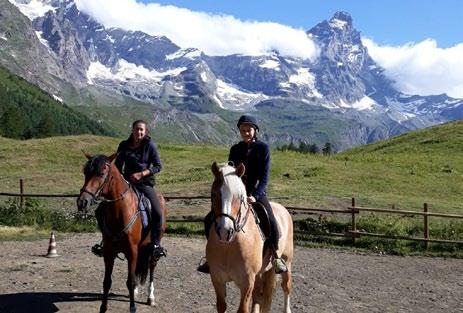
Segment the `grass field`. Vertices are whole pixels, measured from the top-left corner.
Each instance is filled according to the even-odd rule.
[[[272,151],[269,197],[285,197],[280,201],[287,204],[329,208],[349,206],[351,197],[355,197],[358,204],[364,206],[389,207],[393,204],[398,208],[421,210],[424,202],[428,202],[433,211],[455,213],[462,212],[461,197],[463,190],[463,122],[455,122],[411,133],[385,141],[357,148],[332,156],[302,154],[295,152]],[[0,192],[18,192],[20,178],[24,178],[26,193],[77,193],[83,182],[82,167],[86,160],[81,149],[91,154],[112,154],[121,139],[95,136],[70,136],[22,141],[0,138]],[[210,166],[213,161],[224,162],[228,156],[228,147],[205,145],[172,145],[160,143],[159,148],[164,168],[157,176],[157,189],[168,195],[208,195],[212,177]]]
[[[462,214],[463,172],[463,120],[417,131],[388,140],[360,147],[331,156],[302,154],[295,152],[272,151],[269,196],[286,205],[295,205],[322,208],[346,208],[354,196],[357,200],[357,205],[384,208],[393,207],[408,210],[422,210],[424,202],[429,203],[429,211]],[[18,180],[24,178],[26,193],[64,193],[77,194],[83,183],[82,167],[86,159],[82,153],[82,149],[91,154],[113,154],[121,138],[86,136],[57,137],[22,141],[0,138],[0,192],[18,192]],[[224,162],[228,156],[228,147],[205,145],[174,145],[159,143],[159,148],[164,168],[157,176],[157,189],[167,195],[208,195],[212,179],[210,166],[213,161]],[[366,215],[359,220],[360,226],[372,231],[386,231],[397,228],[397,232],[418,236],[422,229],[417,222],[404,223],[401,218],[389,217],[377,222],[383,226],[371,227],[376,217]],[[434,217],[431,222],[436,234],[448,238],[461,238],[463,231],[462,223],[450,224]],[[203,214],[208,208],[207,201],[201,203],[191,202],[169,203],[170,209],[180,209],[183,214]],[[332,226],[338,222],[329,222]]]

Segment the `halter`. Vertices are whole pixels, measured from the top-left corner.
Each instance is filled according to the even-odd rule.
[[[235,232],[238,232],[243,231],[244,233],[244,229],[243,229],[246,224],[251,209],[247,203],[244,195],[242,195],[240,199],[240,207],[237,215],[236,218],[231,215],[225,213],[221,213],[217,215],[214,214],[216,219],[223,216],[230,219],[233,223],[233,228]],[[242,215],[242,209],[243,205],[246,210],[244,217]]]
[[[107,162],[104,164],[107,165],[109,169],[106,175],[104,182],[100,185],[95,193],[93,193],[89,191],[85,188],[80,189],[81,194],[83,193],[87,193],[91,196],[94,203],[103,202],[109,203],[118,201],[123,200],[128,192],[131,188],[131,184],[128,184],[128,185],[127,189],[123,192],[122,192],[118,198],[114,199],[107,199],[103,197],[102,196],[103,189],[113,180],[113,175],[109,173],[111,173],[111,167],[112,167],[111,163]]]

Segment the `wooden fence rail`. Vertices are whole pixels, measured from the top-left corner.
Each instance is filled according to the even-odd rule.
[[[351,198],[351,205],[344,209],[335,209],[313,208],[294,206],[284,206],[293,214],[316,214],[319,212],[337,214],[347,214],[351,215],[351,230],[345,233],[327,233],[323,235],[334,236],[350,237],[354,245],[357,237],[366,236],[400,240],[423,241],[427,247],[429,242],[463,244],[462,240],[431,239],[429,235],[430,231],[429,224],[429,217],[434,217],[458,219],[463,219],[463,215],[439,213],[428,212],[428,203],[424,203],[422,212],[416,211],[375,208],[371,208],[356,206],[356,198]],[[408,217],[423,216],[423,238],[407,236],[398,236],[360,231],[357,228],[357,216],[362,212],[374,212],[384,214],[394,214],[403,215]],[[20,179],[20,193],[12,193],[0,192],[0,196],[19,197],[21,207],[23,206],[26,197],[39,198],[77,198],[79,194],[28,194],[24,192],[24,187],[23,180]],[[201,195],[190,196],[164,195],[164,197],[167,201],[172,200],[179,200],[210,199],[210,197]],[[185,216],[180,219],[168,219],[169,222],[197,222],[202,221],[202,217],[192,216]]]

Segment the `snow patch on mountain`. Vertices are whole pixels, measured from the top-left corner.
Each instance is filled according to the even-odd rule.
[[[222,80],[217,79],[216,99],[220,107],[228,110],[239,111],[244,111],[249,109],[259,102],[269,98],[262,93],[252,93],[240,90],[236,86],[227,83]]]
[[[119,81],[142,80],[148,80],[160,83],[164,77],[171,76],[177,76],[187,69],[184,67],[172,69],[163,72],[159,72],[155,70],[150,70],[142,66],[138,66],[123,59],[120,59],[114,68],[109,68],[99,62],[92,62],[87,71],[87,79],[89,84],[94,84],[94,79],[102,79]]]
[[[278,61],[271,59],[267,59],[269,60],[265,60],[264,62],[259,65],[259,67],[264,68],[272,69],[276,71],[278,71],[280,70],[279,65],[280,67],[280,63]]]
[[[172,60],[176,59],[181,58],[195,59],[200,57],[201,55],[201,51],[197,49],[187,48],[189,49],[180,49],[172,54],[166,55],[165,59],[168,60]]]
[[[340,100],[339,107],[344,108],[352,108],[360,111],[367,110],[372,110],[378,104],[374,100],[367,96],[364,96],[364,97],[357,101],[352,103],[345,103],[343,99]]]
[[[9,0],[12,4],[16,6],[20,11],[23,14],[31,20],[31,21],[38,17],[44,16],[46,12],[56,9],[50,5],[38,0],[25,1],[21,1]]]
[[[59,102],[63,103],[63,99],[62,98],[57,96],[54,94],[52,96],[54,100],[58,101]]]
[[[35,31],[36,35],[38,38],[41,44],[48,48],[51,52],[51,50],[48,44],[48,41],[43,38],[42,36],[43,32],[41,31]]]
[[[329,23],[329,24],[331,27],[336,28],[343,29],[346,24],[348,24],[347,22],[339,19],[331,19]]]

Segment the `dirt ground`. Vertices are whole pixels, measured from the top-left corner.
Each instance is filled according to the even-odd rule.
[[[463,260],[419,257],[401,257],[364,254],[327,249],[297,248],[295,253],[294,274],[294,291],[292,297],[292,312],[463,312]],[[97,234],[82,234],[62,237],[57,233],[57,251],[60,256],[56,258],[45,258],[48,246],[48,240],[24,242],[1,242],[0,269],[0,313],[58,312],[84,313],[99,311],[103,274],[103,261],[90,253],[90,247],[100,239]],[[163,239],[168,252],[168,258],[161,259],[156,272],[156,308],[145,306],[146,293],[137,299],[137,312],[195,312],[200,313],[215,312],[214,292],[208,275],[197,273],[194,268],[204,252],[205,240],[193,239],[172,236]],[[128,293],[125,286],[127,269],[124,261],[117,260],[113,278],[113,284],[109,312],[128,312]],[[229,312],[235,312],[238,300],[236,289],[231,284],[228,289]],[[282,312],[282,294],[279,288],[274,299],[273,312]]]

